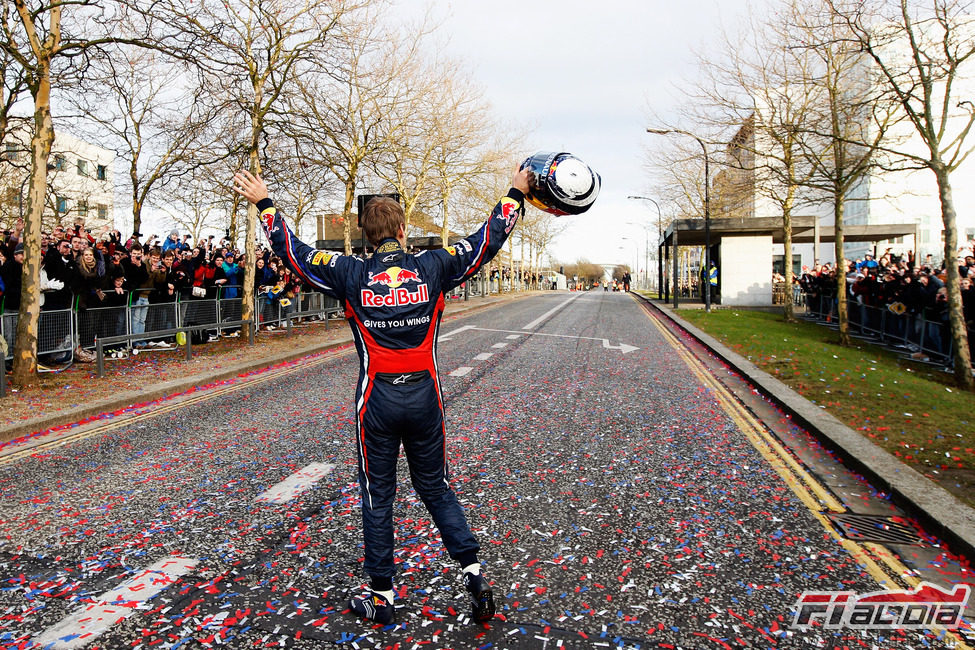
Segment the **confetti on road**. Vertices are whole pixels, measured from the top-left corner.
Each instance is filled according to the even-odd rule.
[[[534,298],[469,320],[512,330],[548,312],[535,331],[624,340],[638,347],[624,356],[595,340],[527,335],[510,340],[503,334],[468,329],[440,348],[440,367],[458,369],[443,376],[451,481],[480,542],[484,572],[494,585],[500,615],[487,626],[474,625],[457,566],[448,557],[428,513],[410,486],[407,463],[401,458],[395,508],[396,622],[386,627],[364,623],[346,613],[347,598],[364,584],[352,397],[359,365],[351,354],[130,424],[121,421],[82,443],[45,450],[0,469],[0,648],[41,647],[33,641],[143,568],[173,555],[196,560],[87,648],[201,648],[226,647],[473,648],[948,647],[951,641],[923,631],[879,633],[813,630],[798,635],[789,625],[795,600],[803,590],[876,591],[877,585],[788,489],[629,297],[581,293],[566,305],[564,294]],[[286,502],[257,501],[260,494],[312,466],[317,477]],[[966,564],[932,539],[932,556],[918,555],[953,579],[973,580]],[[461,364],[503,339],[511,343],[473,370]],[[808,453],[828,457],[828,452],[809,438]],[[783,416],[783,425],[802,439],[801,430]],[[864,487],[863,500],[879,496]]]

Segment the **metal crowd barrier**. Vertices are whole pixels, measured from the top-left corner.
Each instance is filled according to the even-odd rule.
[[[119,343],[131,344],[131,342],[145,338],[146,334],[129,334],[97,339],[95,347],[96,361],[96,373],[99,378],[104,377],[104,347]],[[156,336],[175,336],[181,332],[186,336],[185,351],[185,358],[188,362],[192,357],[192,341],[191,330],[196,327],[181,327],[163,330],[159,330],[153,333]],[[255,337],[255,328],[253,320],[247,319],[246,320],[228,321],[222,324],[226,326],[247,327],[249,344],[253,345]]]
[[[37,353],[39,357],[61,354],[67,354],[69,359],[75,347],[75,320],[73,311],[69,309],[63,310],[41,311],[39,316],[38,329]],[[13,352],[16,339],[16,329],[19,317],[19,313],[4,313],[0,319],[0,333],[6,341],[7,353],[4,360],[9,360],[13,358]]]
[[[242,310],[242,298],[221,298],[219,289],[213,288],[202,298],[192,297],[188,291],[171,302],[151,303],[147,305],[132,305],[131,294],[126,298],[126,306],[85,308],[48,311],[41,311],[38,326],[38,356],[66,355],[66,360],[72,359],[74,351],[79,346],[88,350],[94,350],[97,342],[121,336],[127,342],[167,337],[177,330],[222,330],[239,327]],[[339,301],[316,292],[305,292],[298,295],[289,307],[282,307],[277,300],[264,305],[262,296],[255,297],[256,323],[282,323],[288,318],[330,317],[342,311]],[[5,360],[12,360],[16,341],[17,312],[0,314],[0,334],[6,342]],[[145,328],[143,332],[134,332],[135,314],[144,309],[145,317]],[[303,307],[297,311],[296,305]]]
[[[953,344],[946,324],[928,320],[917,314],[906,312],[896,313],[887,306],[881,307],[862,304],[854,299],[848,299],[847,308],[850,327],[853,334],[879,341],[903,352],[920,352],[932,359],[937,359],[948,365],[953,363]],[[837,319],[835,300],[831,297],[805,294],[807,313],[815,320],[825,323],[835,323]]]

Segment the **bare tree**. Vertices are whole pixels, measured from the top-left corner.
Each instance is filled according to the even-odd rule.
[[[160,188],[158,195],[159,207],[172,221],[190,234],[194,245],[200,245],[204,243],[203,239],[205,230],[214,226],[214,216],[218,211],[219,195],[214,192],[212,183],[214,175],[204,173],[175,176],[170,183]],[[202,170],[210,169],[205,166]]]
[[[26,71],[7,48],[0,48],[0,142],[11,144],[19,143],[21,134],[27,133],[26,119],[15,114],[14,108],[28,89]],[[6,189],[6,196],[0,197],[0,222],[9,227],[22,220],[23,192],[21,184],[29,177],[29,160],[28,156],[9,155],[4,150],[0,155],[0,188]],[[10,3],[4,3],[0,10],[0,17],[5,35],[13,32],[13,23],[16,19],[13,14],[14,6]]]
[[[836,270],[836,294],[840,343],[850,345],[847,299],[848,294],[844,248],[845,207],[848,197],[862,194],[862,186],[869,173],[878,168],[876,156],[891,126],[896,120],[890,105],[877,92],[868,62],[858,47],[850,41],[851,31],[835,10],[838,4],[823,0],[812,5],[795,3],[790,8],[790,19],[801,40],[800,48],[815,58],[815,65],[808,68],[809,76],[803,80],[809,87],[813,103],[809,119],[804,121],[797,142],[812,173],[804,184],[828,195],[833,212]]]
[[[327,43],[337,26],[358,4],[353,0],[322,3],[312,0],[162,0],[151,5],[152,15],[172,32],[168,45],[187,54],[213,92],[204,99],[228,111],[225,119],[247,124],[246,137],[235,145],[244,153],[251,173],[261,174],[260,147],[266,130],[282,97],[304,70],[321,64],[328,56]],[[245,232],[244,275],[242,319],[253,319],[257,215],[255,206],[248,206]],[[227,200],[233,204],[233,193],[227,182],[222,189]],[[236,150],[232,149],[226,155],[234,155]]]
[[[790,13],[774,12],[769,18],[753,19],[743,34],[737,39],[726,38],[723,47],[724,56],[701,57],[701,67],[706,72],[694,104],[706,107],[701,119],[710,120],[712,128],[731,128],[735,130],[726,148],[724,158],[731,181],[721,185],[716,178],[715,188],[717,213],[723,213],[722,204],[732,203],[724,214],[739,212],[743,216],[758,216],[764,198],[781,213],[784,236],[784,273],[787,288],[793,284],[792,237],[792,215],[802,199],[802,187],[811,178],[812,166],[804,163],[799,138],[812,114],[816,94],[808,83],[812,77],[810,52],[805,48],[793,48]],[[784,317],[788,322],[794,319],[792,300],[785,300]]]
[[[27,0],[13,0],[14,14],[3,13],[2,35],[0,46],[5,61],[12,61],[23,73],[33,104],[33,120],[31,140],[31,171],[23,231],[24,257],[21,303],[14,354],[13,383],[23,386],[30,383],[37,371],[37,325],[39,314],[39,279],[41,259],[40,237],[49,161],[54,135],[51,101],[53,86],[72,74],[85,74],[87,60],[98,55],[99,48],[114,42],[143,43],[149,29],[146,23],[139,34],[134,33],[137,21],[126,22],[122,6],[111,1],[78,0],[69,4],[54,0],[28,4]]]
[[[868,56],[879,72],[879,84],[905,116],[922,145],[919,149],[909,146],[893,148],[893,153],[931,171],[936,179],[945,233],[944,261],[947,275],[948,312],[952,341],[954,376],[957,384],[971,390],[975,385],[971,370],[970,349],[962,307],[959,271],[955,263],[958,247],[956,211],[952,193],[952,175],[965,161],[975,148],[971,135],[975,120],[975,104],[971,98],[975,48],[975,22],[970,3],[956,0],[932,0],[927,6],[902,0],[879,0],[852,8],[833,2],[829,3],[836,16],[850,31],[854,44]]]
[[[310,71],[299,80],[300,95],[290,105],[291,119],[284,131],[296,139],[304,140],[310,163],[327,168],[343,186],[343,236],[346,255],[351,253],[351,237],[350,220],[359,182],[378,158],[412,118],[410,108],[417,108],[412,88],[418,82],[418,39],[391,31],[372,16],[365,16],[361,20],[340,24],[334,53],[337,58],[335,65]]]
[[[68,101],[77,108],[81,119],[78,125],[89,129],[94,127],[103,146],[112,147],[126,166],[127,192],[131,201],[133,231],[140,231],[142,223],[142,213],[154,189],[167,183],[177,174],[193,174],[204,162],[196,154],[208,134],[207,125],[212,117],[202,113],[205,104],[193,100],[202,91],[191,84],[192,78],[160,51],[120,45],[105,57],[95,61],[84,87],[68,95]]]

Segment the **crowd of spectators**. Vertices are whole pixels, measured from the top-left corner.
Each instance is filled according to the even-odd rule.
[[[76,340],[75,359],[84,362],[94,359],[87,349],[95,336],[107,337],[125,333],[125,310],[98,310],[102,307],[130,307],[131,334],[144,334],[150,319],[150,332],[175,327],[175,307],[150,310],[150,306],[185,301],[240,298],[244,272],[241,255],[226,239],[218,240],[211,236],[193,243],[190,236],[173,229],[165,239],[134,232],[124,241],[120,231],[114,230],[95,237],[81,219],[72,225],[56,227],[41,234],[42,261],[40,281],[42,311],[77,309],[82,340]],[[261,246],[257,252],[255,286],[262,318],[277,304],[287,308],[300,289],[300,283],[271,251]],[[23,257],[22,221],[4,232],[0,247],[0,298],[3,313],[18,312],[20,305]],[[191,304],[187,309],[184,325],[195,324],[194,319],[213,323]],[[134,341],[133,347],[169,346],[165,338],[158,341]],[[211,330],[208,335],[212,340],[216,330]]]
[[[243,256],[228,240],[211,236],[194,242],[191,236],[174,229],[164,238],[134,232],[126,239],[118,229],[94,234],[80,218],[72,224],[43,231],[41,241],[42,256],[40,282],[42,312],[76,310],[78,327],[75,339],[68,347],[76,361],[89,362],[95,360],[91,350],[97,337],[105,338],[125,334],[141,335],[176,327],[177,302],[184,303],[180,325],[190,327],[240,319],[240,305],[232,300],[241,297],[244,278]],[[269,248],[258,245],[254,285],[260,322],[263,329],[275,329],[276,315],[294,311],[296,305],[292,302],[301,292],[309,291]],[[18,313],[20,306],[23,261],[22,222],[17,222],[0,238],[0,313]],[[526,288],[537,287],[543,278],[538,274],[514,273],[507,267],[493,270],[491,278],[500,288],[521,280]],[[173,337],[148,337],[108,351],[114,357],[126,356],[130,349],[173,346]],[[237,337],[239,330],[201,327],[193,330],[194,344],[217,339],[219,333]],[[224,310],[218,319],[213,303],[219,297]]]
[[[915,342],[924,349],[943,359],[948,356],[950,339],[947,333],[948,308],[945,264],[934,264],[930,256],[919,262],[911,252],[895,256],[889,250],[876,259],[869,254],[848,263],[844,271],[850,320],[855,325],[873,332],[882,327],[893,337]],[[802,296],[809,308],[823,314],[827,319],[835,318],[837,283],[837,268],[826,264],[812,270],[804,268],[802,274],[794,279],[795,298]],[[970,339],[975,327],[975,248],[961,250],[956,261],[961,279],[961,293],[964,319],[968,326]],[[910,322],[916,330],[911,333],[905,329]],[[885,311],[896,318],[882,318],[881,314]]]

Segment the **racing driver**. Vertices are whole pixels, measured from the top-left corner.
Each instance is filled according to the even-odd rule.
[[[258,208],[263,229],[275,253],[304,281],[343,303],[360,361],[360,374],[355,394],[358,471],[361,493],[365,557],[364,568],[369,577],[369,590],[349,602],[350,609],[359,616],[385,625],[393,622],[394,532],[392,510],[396,485],[396,467],[401,443],[404,447],[413,486],[429,511],[451,558],[461,566],[464,585],[471,597],[473,619],[480,624],[490,620],[495,612],[493,592],[481,572],[477,554],[480,549],[448,480],[443,400],[438,374],[436,344],[446,293],[471,277],[498,253],[524,209],[524,199],[530,188],[532,173],[527,167],[514,172],[511,187],[478,230],[450,247],[411,254],[406,251],[405,215],[398,202],[381,196],[368,201],[361,216],[362,229],[376,252],[368,259],[317,250],[298,240],[275,209],[263,180],[243,170],[234,176],[235,190]]]

